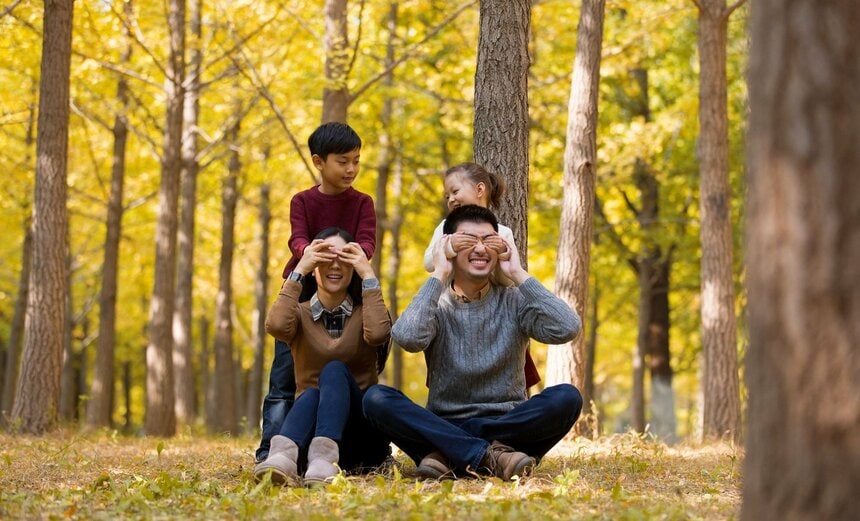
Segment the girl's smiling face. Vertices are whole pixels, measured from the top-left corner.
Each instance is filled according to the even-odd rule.
[[[472,183],[462,172],[455,172],[445,177],[444,183],[446,203],[449,211],[464,205],[475,204],[483,207],[487,207],[486,194],[486,188],[484,183]]]

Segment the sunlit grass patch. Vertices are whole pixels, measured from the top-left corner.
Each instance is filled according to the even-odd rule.
[[[330,485],[321,489],[285,488],[253,480],[253,454],[257,439],[197,436],[186,433],[171,439],[124,437],[108,431],[83,434],[66,430],[42,437],[0,435],[0,518],[87,519],[145,518],[160,519],[428,519],[727,519],[738,517],[741,451],[727,444],[666,446],[635,435],[614,436],[594,441],[579,439],[562,443],[543,459],[532,476],[511,482],[472,478],[441,482],[416,480],[412,461],[395,450],[396,464],[377,473],[364,476],[340,476]]]

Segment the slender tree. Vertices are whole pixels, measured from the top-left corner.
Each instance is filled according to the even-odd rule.
[[[124,75],[120,75],[117,84],[117,99],[119,110],[115,117],[112,130],[113,136],[113,151],[110,189],[106,220],[106,232],[102,270],[102,284],[99,305],[99,331],[96,350],[96,358],[87,406],[86,424],[91,427],[110,426],[114,400],[116,321],[116,307],[118,280],[119,250],[123,209],[123,190],[126,166],[126,147],[128,139],[128,123],[126,114],[129,104],[128,84]],[[125,65],[130,61],[132,50],[130,40],[121,53],[119,63]],[[133,0],[124,0],[124,12],[127,16],[131,14]],[[123,23],[122,30],[125,39],[129,40],[128,26]]]
[[[480,2],[480,31],[475,79],[473,147],[475,161],[504,178],[507,186],[498,214],[499,220],[511,228],[524,265],[527,259],[527,223],[529,158],[528,153],[529,124],[528,113],[528,71],[530,63],[528,50],[531,4],[529,0],[485,0]]]
[[[158,202],[158,217],[156,229],[156,254],[153,292],[149,315],[149,341],[146,353],[147,374],[145,430],[149,435],[174,436],[176,428],[176,417],[174,407],[175,395],[172,353],[173,347],[172,322],[175,296],[176,250],[178,219],[178,201],[181,166],[185,31],[185,0],[169,0],[168,13],[169,43],[170,47],[165,88],[167,103],[166,121],[161,162],[161,180]]]
[[[173,317],[173,338],[174,342],[173,359],[175,375],[175,413],[179,422],[188,423],[194,416],[195,403],[194,398],[195,374],[193,370],[192,339],[193,267],[195,227],[195,211],[197,204],[197,178],[199,169],[198,154],[198,127],[202,64],[202,0],[191,0],[189,7],[189,23],[191,34],[187,87],[184,94],[180,186],[181,211],[178,228],[178,248],[176,302]]]
[[[25,225],[25,233],[22,251],[21,271],[19,277],[18,290],[6,354],[5,371],[2,393],[2,407],[0,407],[0,422],[5,422],[13,407],[20,365],[23,336],[29,289],[32,249],[32,229],[29,218]]]
[[[222,192],[222,212],[221,252],[219,266],[219,286],[216,304],[215,329],[215,374],[214,397],[218,410],[213,426],[216,432],[237,433],[236,402],[236,374],[234,361],[232,307],[232,271],[234,240],[235,214],[237,199],[237,180],[240,167],[237,144],[239,128],[239,119],[228,133],[231,150],[228,171],[223,181]]]
[[[560,234],[556,264],[555,287],[556,294],[567,301],[572,308],[584,316],[588,303],[589,268],[593,225],[593,211],[597,157],[596,141],[598,110],[598,92],[605,6],[605,0],[582,0],[577,31],[576,52],[571,80],[564,164],[563,186],[564,190],[561,219],[559,225]],[[584,335],[580,335],[569,343],[548,347],[546,384],[571,383],[584,392],[586,361]],[[590,408],[591,396],[584,394],[585,407]]]
[[[856,43],[860,6],[857,2],[758,0],[751,2],[750,119],[748,138],[748,199],[746,225],[746,261],[748,278],[750,339],[746,363],[749,406],[741,517],[745,520],[854,520],[860,510],[860,430],[860,395],[856,386],[860,378],[860,213],[860,176],[856,175],[860,157],[860,60]]]
[[[33,248],[25,328],[23,356],[11,418],[25,432],[42,433],[53,428],[57,420],[63,349],[63,331],[66,312],[65,297],[68,290],[65,265],[67,222],[67,177],[69,94],[73,5],[73,0],[46,0],[44,12],[36,161],[36,176],[33,213]]]
[[[701,267],[701,293],[702,339],[704,358],[704,387],[703,436],[708,437],[726,437],[738,439],[740,435],[740,397],[737,358],[737,342],[734,295],[731,208],[731,194],[728,176],[728,130],[726,60],[727,24],[729,16],[744,0],[727,9],[725,0],[694,0],[699,9],[699,35],[698,40],[700,71],[699,104],[700,212],[701,217],[700,234],[702,252]]]
[[[265,356],[265,347],[267,336],[265,329],[265,318],[269,304],[268,287],[269,283],[268,266],[270,255],[270,230],[271,220],[270,197],[270,188],[268,184],[263,184],[260,188],[259,218],[260,226],[258,240],[260,247],[260,262],[255,279],[254,293],[255,297],[255,306],[252,319],[253,325],[254,360],[249,376],[246,408],[247,426],[246,430],[250,433],[254,433],[259,426],[261,410],[260,406],[263,389],[263,367]],[[268,158],[268,150],[264,155]]]

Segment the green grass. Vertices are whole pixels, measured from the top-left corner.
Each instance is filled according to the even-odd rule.
[[[231,438],[182,435],[172,439],[130,438],[107,432],[83,434],[63,430],[44,437],[0,435],[0,519],[299,519],[303,520],[376,519],[436,520],[441,519],[537,519],[640,520],[735,519],[739,515],[741,450],[726,444],[669,447],[631,434],[592,441],[581,439],[563,442],[546,456],[532,477],[509,483],[494,479],[466,479],[444,482],[421,481],[414,478],[414,464],[401,453],[395,452],[398,464],[382,473],[359,477],[338,477],[334,483],[322,489],[285,488],[253,481],[253,454],[257,440],[247,437]]]

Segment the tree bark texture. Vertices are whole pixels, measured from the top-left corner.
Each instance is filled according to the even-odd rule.
[[[191,0],[189,7],[189,23],[191,34],[189,73],[183,104],[183,119],[181,156],[180,195],[181,207],[178,228],[178,238],[177,281],[175,307],[173,315],[173,338],[174,342],[173,359],[175,378],[175,403],[174,407],[178,423],[189,423],[195,415],[194,387],[195,379],[192,350],[193,284],[193,270],[197,179],[199,168],[198,155],[198,124],[202,66],[201,37],[201,0]]]
[[[860,49],[857,45],[860,5],[856,2],[834,2],[757,0],[751,4],[750,120],[748,144],[748,195],[746,239],[751,343],[747,352],[746,379],[749,390],[747,449],[744,465],[742,520],[855,520],[860,509],[860,394],[860,200],[860,146]]]
[[[59,410],[59,416],[62,421],[69,422],[74,420],[76,405],[78,399],[77,384],[78,361],[74,351],[73,340],[73,331],[75,327],[73,291],[68,291],[66,295],[66,314],[64,318],[63,349],[63,363],[61,371],[61,378]],[[72,277],[73,263],[71,254],[67,251],[65,272],[67,277],[66,288],[72,288]],[[68,233],[66,243],[69,244]]]
[[[19,278],[18,290],[6,353],[5,370],[2,393],[2,408],[0,408],[0,424],[5,424],[8,417],[11,413],[14,401],[21,360],[21,351],[29,289],[29,282],[32,253],[32,229],[29,218],[25,224],[26,231],[22,251],[21,272]]]
[[[37,139],[36,173],[33,214],[33,246],[22,360],[11,420],[24,432],[42,433],[55,427],[57,420],[63,350],[64,317],[66,313],[67,278],[66,274],[67,192],[67,164],[71,43],[73,11],[73,0],[45,0]]]
[[[252,368],[250,372],[246,405],[247,431],[252,434],[259,428],[263,388],[263,377],[266,341],[268,337],[265,328],[265,319],[269,302],[268,290],[269,278],[267,269],[270,256],[270,226],[271,220],[270,197],[270,188],[268,184],[263,184],[260,188],[259,216],[260,226],[258,241],[260,245],[260,261],[255,282],[255,308],[253,314],[253,326],[254,358]]]
[[[237,149],[238,121],[230,132],[230,144],[232,149],[227,174],[223,181],[222,194],[222,240],[219,267],[219,288],[216,303],[215,332],[215,375],[214,398],[218,411],[215,424],[216,432],[237,433],[236,406],[237,402],[236,389],[236,375],[233,351],[233,324],[231,312],[232,304],[232,266],[234,243],[235,214],[237,199],[237,179],[240,166]]]
[[[531,8],[529,0],[482,0],[480,4],[480,30],[475,81],[474,133],[473,144],[475,161],[504,178],[507,187],[497,214],[499,222],[511,227],[524,267],[527,261],[527,224],[529,158],[528,154],[529,136],[528,101],[527,95],[529,66],[528,41]]]
[[[705,437],[727,437],[737,440],[740,435],[740,407],[734,291],[731,212],[731,194],[728,176],[728,136],[726,70],[726,48],[728,11],[724,0],[700,0],[698,44],[700,65],[699,113],[700,135],[699,140],[700,188],[701,292],[702,346],[705,358],[703,428]]]
[[[115,117],[113,128],[113,149],[110,190],[106,218],[106,232],[102,271],[102,284],[99,303],[99,331],[96,350],[96,358],[87,406],[86,424],[91,427],[107,427],[111,425],[114,390],[116,335],[116,307],[118,284],[118,273],[119,251],[123,210],[123,192],[125,173],[128,126],[126,113],[129,104],[128,85],[124,76],[120,75],[117,85],[117,100],[121,111]],[[120,56],[120,64],[127,64],[130,60],[132,50],[130,41]],[[131,14],[132,0],[124,1],[126,16]],[[125,38],[129,38],[128,29],[124,25],[122,29]]]
[[[350,58],[347,18],[347,0],[325,0],[324,12],[325,18],[325,41],[324,39],[326,85],[323,92],[322,123],[331,122],[347,122],[349,99],[349,91],[346,83]]]
[[[149,341],[146,354],[147,375],[145,431],[148,435],[173,436],[176,430],[175,395],[172,353],[173,349],[172,318],[175,303],[176,251],[178,220],[178,206],[181,165],[185,30],[185,0],[170,0],[168,16],[170,39],[170,49],[165,86],[167,103],[166,123],[161,164],[161,181],[158,200],[158,212],[155,241],[156,246],[154,284],[149,316]]]
[[[596,168],[596,140],[598,109],[598,97],[605,0],[583,0],[577,30],[577,45],[571,82],[564,164],[563,185],[564,190],[555,276],[555,292],[583,317],[587,309],[591,240],[593,232],[593,214]],[[586,355],[583,334],[576,338],[566,344],[549,346],[547,358],[546,384],[571,383],[579,389],[584,389]]]

